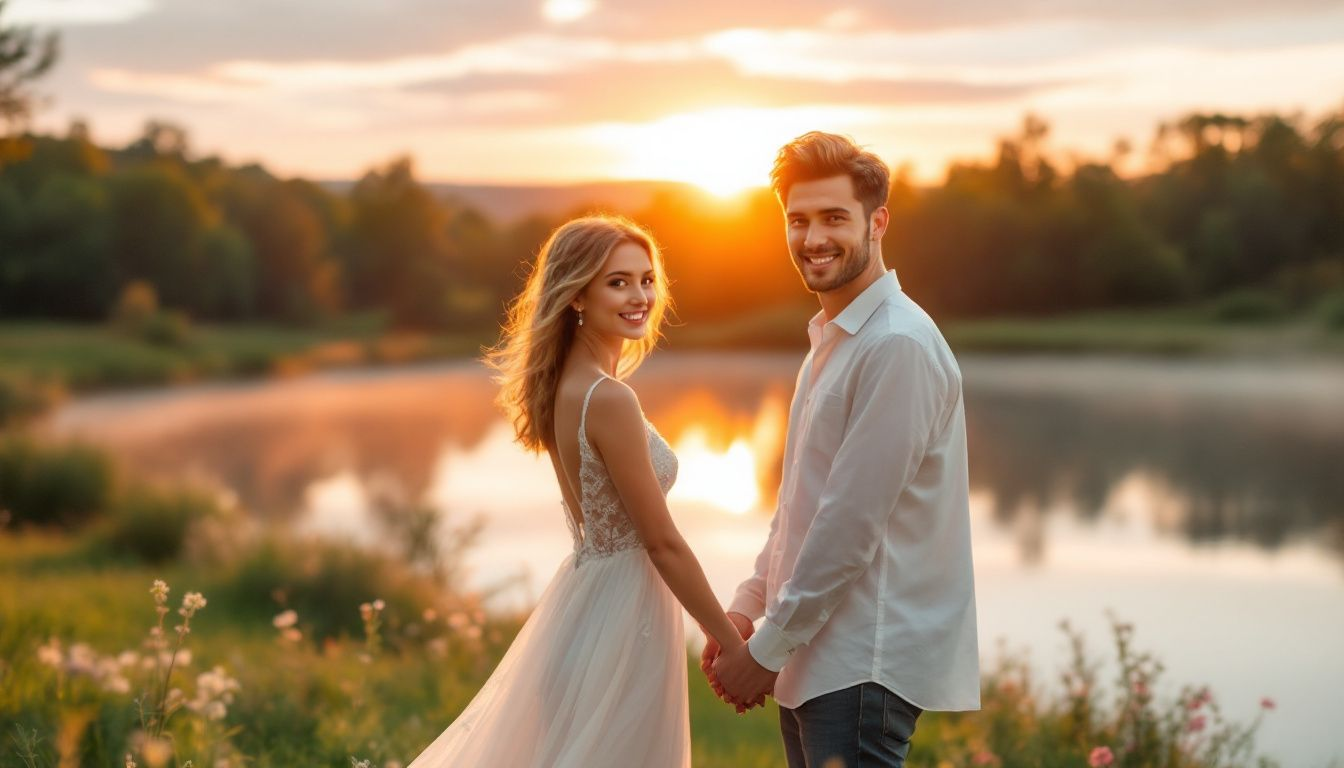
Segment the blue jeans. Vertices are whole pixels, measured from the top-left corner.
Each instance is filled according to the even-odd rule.
[[[910,748],[910,740],[922,710],[877,683],[867,682],[806,701],[796,709],[779,708],[782,734],[789,768],[902,768]]]

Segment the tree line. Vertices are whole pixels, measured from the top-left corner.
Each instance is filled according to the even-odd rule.
[[[25,134],[8,142],[0,159],[0,317],[102,320],[131,282],[149,283],[163,305],[202,320],[302,323],[351,312],[381,313],[394,325],[435,329],[489,327],[520,284],[526,264],[561,217],[540,216],[500,223],[476,209],[438,197],[416,179],[410,158],[393,159],[340,192],[303,179],[280,179],[259,165],[230,166],[217,157],[193,157],[183,128],[151,121],[138,139],[121,148],[100,148],[78,122],[63,136]],[[992,160],[953,164],[941,184],[921,189],[900,172],[893,180],[885,251],[909,292],[936,313],[952,317],[1044,313],[1187,302],[1254,287],[1297,302],[1344,288],[1344,109],[1308,124],[1300,117],[1193,114],[1156,132],[1148,160],[1161,168],[1131,179],[1117,172],[1128,147],[1105,160],[1067,161],[1048,150],[1046,124],[1029,116],[1019,135],[1002,139]],[[765,189],[726,201],[687,190],[663,191],[632,217],[651,228],[665,248],[681,318],[712,321],[798,301],[802,295],[784,249],[779,206]]]

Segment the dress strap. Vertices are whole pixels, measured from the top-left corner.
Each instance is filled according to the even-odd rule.
[[[611,377],[604,375],[594,381],[587,391],[583,403],[581,411],[581,416],[578,431],[578,436],[582,444],[587,444],[586,431],[586,416],[592,395],[598,385],[604,380]]]

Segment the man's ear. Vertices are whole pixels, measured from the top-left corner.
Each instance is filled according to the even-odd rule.
[[[870,216],[870,238],[875,241],[880,241],[886,232],[890,218],[888,209],[884,206],[880,206],[874,210]]]

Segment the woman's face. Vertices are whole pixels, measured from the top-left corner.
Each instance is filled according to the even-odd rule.
[[[634,340],[642,339],[647,331],[649,314],[657,299],[654,270],[648,253],[638,244],[626,241],[618,245],[613,249],[599,273],[583,290],[575,301],[574,308],[582,311],[583,324],[579,331]]]

